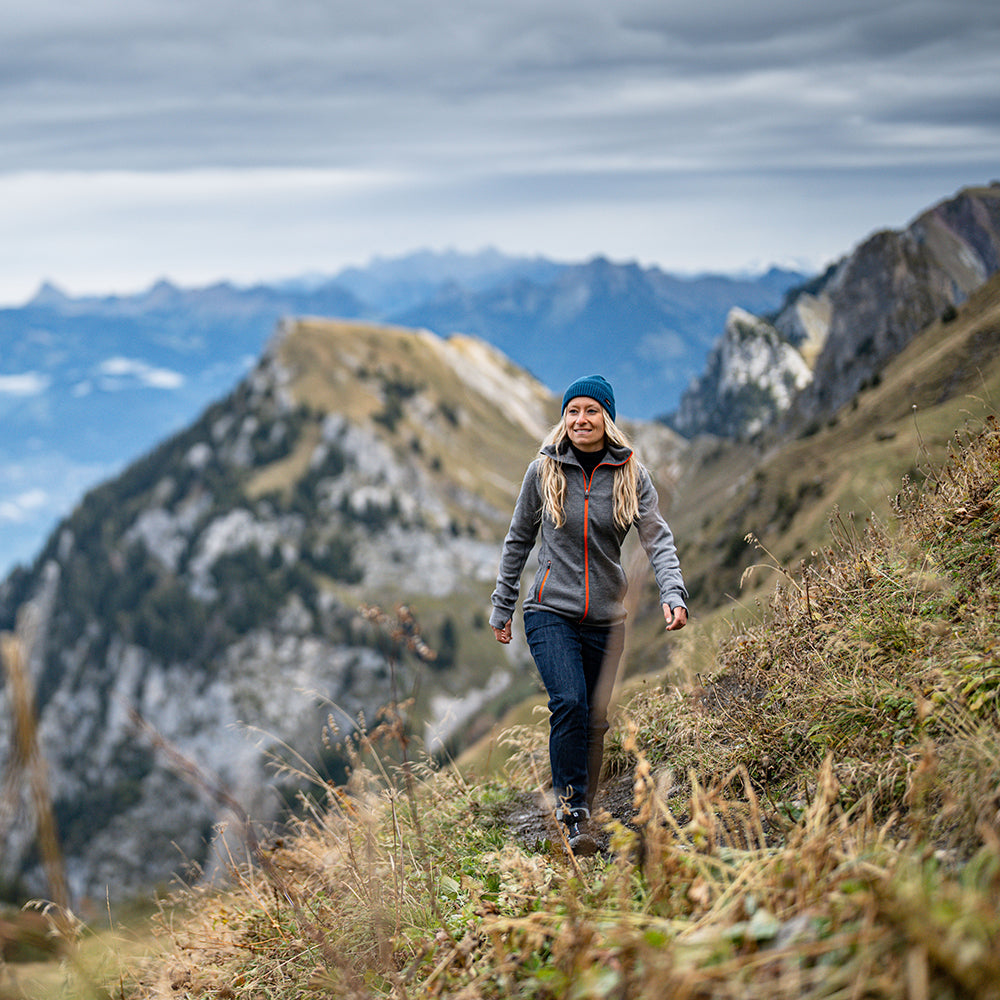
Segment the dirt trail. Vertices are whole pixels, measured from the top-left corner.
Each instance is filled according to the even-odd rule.
[[[550,791],[526,791],[515,797],[502,817],[511,838],[528,850],[540,850],[546,843],[557,844],[560,840],[555,824]],[[633,814],[633,777],[630,773],[606,780],[600,789],[595,804],[595,816],[604,810],[626,825],[630,825]],[[596,822],[591,822],[589,831],[598,844],[601,853],[609,853],[609,834]]]

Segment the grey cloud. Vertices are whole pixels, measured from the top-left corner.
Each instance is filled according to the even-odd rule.
[[[888,53],[911,50],[946,38],[973,38],[982,28],[997,30],[998,16],[991,0],[956,0],[952,4],[934,0],[840,0],[835,4],[804,4],[799,0],[771,0],[754,3],[734,4],[727,0],[701,0],[696,4],[662,3],[652,0],[647,4],[634,4],[623,16],[623,21],[642,32],[653,31],[679,49],[716,51],[744,48],[755,53],[817,55],[825,51],[831,55],[849,50]]]
[[[204,166],[271,166],[396,167],[441,174],[578,172],[636,174],[734,165],[818,164],[828,157],[846,162],[891,162],[896,153],[892,137],[879,134],[879,126],[903,121],[944,126],[972,121],[991,129],[990,150],[1000,141],[982,81],[1000,69],[997,5],[976,0],[843,0],[835,6],[788,0],[735,4],[730,0],[572,0],[430,0],[420,3],[241,0],[100,0],[84,5],[44,0],[13,10],[5,29],[8,50],[0,70],[0,160],[6,169],[186,169]]]
[[[931,94],[925,93],[889,101],[872,116],[874,120],[886,124],[916,123],[929,127],[946,127],[951,128],[965,126],[995,131],[1000,120],[1000,94],[992,93],[971,94],[964,92]],[[998,150],[994,147],[983,151],[995,156]],[[1000,161],[996,165],[1000,170]]]
[[[860,54],[869,57],[892,59],[902,56],[923,56],[950,50],[956,56],[975,57],[976,53],[988,53],[1000,34],[1000,16],[991,0],[957,0],[953,4],[925,1],[876,6],[857,19],[850,37],[851,46]],[[937,74],[931,62],[923,68],[932,77]]]

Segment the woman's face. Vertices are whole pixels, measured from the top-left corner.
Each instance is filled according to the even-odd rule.
[[[605,423],[603,407],[595,400],[589,397],[573,397],[568,403],[564,411],[565,426],[571,443],[581,451],[590,452],[603,449],[605,444]]]

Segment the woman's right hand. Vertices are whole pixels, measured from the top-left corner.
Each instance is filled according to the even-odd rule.
[[[509,618],[501,630],[492,626],[497,641],[504,644],[510,643],[511,639],[511,621]]]

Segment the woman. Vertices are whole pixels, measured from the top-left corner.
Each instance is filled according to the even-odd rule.
[[[540,533],[539,564],[532,588],[523,603],[524,626],[529,647],[550,699],[550,759],[558,820],[564,824],[571,849],[578,854],[593,854],[597,844],[585,829],[600,778],[609,703],[623,646],[627,578],[621,564],[621,547],[628,530],[634,525],[655,574],[668,632],[682,628],[687,623],[686,592],[671,531],[659,512],[657,494],[649,475],[614,422],[616,413],[613,389],[601,375],[592,375],[574,381],[564,393],[561,419],[550,432],[525,476],[503,547],[490,622],[498,642],[509,643],[522,570]]]

